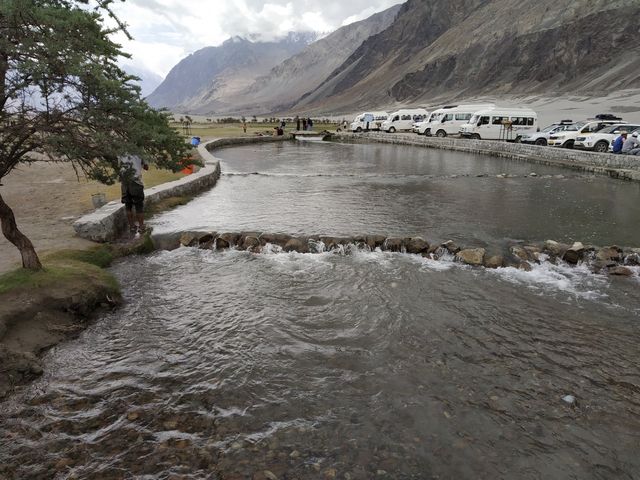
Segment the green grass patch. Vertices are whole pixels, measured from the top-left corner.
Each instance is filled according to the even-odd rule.
[[[118,255],[111,245],[106,244],[94,247],[84,250],[62,250],[50,253],[43,258],[44,263],[61,263],[71,261],[84,262],[102,268],[106,268],[110,266],[113,261]]]
[[[116,279],[107,271],[93,264],[71,259],[60,259],[45,261],[43,270],[37,271],[31,271],[22,268],[0,275],[0,295],[10,291],[53,288],[64,289],[66,285],[80,285],[88,287],[95,286],[106,286],[110,291],[119,292],[120,288]]]

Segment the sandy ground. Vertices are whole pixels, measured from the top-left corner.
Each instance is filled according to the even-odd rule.
[[[25,166],[13,172],[3,179],[0,191],[7,204],[13,209],[19,229],[30,238],[39,253],[43,253],[49,250],[63,248],[82,248],[93,244],[76,236],[72,226],[73,221],[83,214],[92,210],[91,194],[98,192],[96,185],[85,181],[78,181],[73,170],[69,165],[39,162],[29,166]],[[20,264],[20,256],[16,248],[0,235],[0,273]]]
[[[105,193],[107,200],[119,199],[119,185],[107,186],[77,178],[75,173],[69,164],[59,163],[37,162],[33,164],[22,166],[3,179],[0,191],[7,204],[13,209],[19,229],[31,239],[40,255],[50,250],[84,248],[96,244],[76,236],[72,226],[73,222],[82,215],[93,210],[91,195],[95,193]],[[16,248],[0,234],[0,273],[21,265],[20,256]],[[180,177],[170,172],[156,171],[149,174],[151,182],[145,177],[146,186],[151,186]]]

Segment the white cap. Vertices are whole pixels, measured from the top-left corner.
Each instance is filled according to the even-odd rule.
[[[632,135],[634,137],[638,137],[638,132],[633,132]]]

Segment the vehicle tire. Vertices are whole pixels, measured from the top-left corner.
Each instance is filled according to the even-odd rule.
[[[443,138],[447,136],[446,131],[445,131],[441,129],[436,132],[436,136],[440,138]]]
[[[521,143],[521,136],[517,136],[514,141],[516,143]]]
[[[481,140],[481,136],[478,134],[472,134],[471,137],[471,139],[476,140]]]
[[[392,127],[389,128],[388,132],[390,133],[394,133],[396,132],[396,128],[392,126]]]
[[[547,146],[547,140],[544,138],[540,138],[535,141],[535,145],[542,146]]]
[[[594,151],[597,152],[603,153],[607,153],[609,148],[609,145],[607,141],[598,141],[594,146]]]
[[[573,140],[569,140],[562,144],[562,148],[573,149],[575,141]]]
[[[360,126],[358,127],[357,127],[356,131],[357,133],[361,133],[362,132],[362,128]]]

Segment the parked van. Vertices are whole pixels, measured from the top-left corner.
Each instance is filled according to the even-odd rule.
[[[383,122],[389,117],[387,112],[380,111],[378,112],[366,112],[359,115],[353,121],[350,126],[350,130],[353,132],[359,132],[371,130],[379,130]]]
[[[471,104],[467,105],[460,105],[453,107],[444,107],[441,111],[442,114],[430,121],[429,125],[425,127],[425,135],[434,135],[440,137],[445,137],[448,135],[454,135],[459,133],[461,126],[469,122],[475,112],[482,109],[495,108],[494,104]]]
[[[492,107],[494,108],[484,109],[475,112],[468,123],[461,126],[460,133],[463,137],[477,139],[502,140],[520,141],[521,137],[526,134],[530,134],[536,132],[538,128],[537,114],[533,110],[521,108],[512,108]]]
[[[446,112],[457,107],[457,105],[449,105],[435,110],[430,114],[426,120],[422,122],[418,122],[414,125],[412,130],[419,135],[431,135],[430,128],[431,124],[438,121],[444,116]]]
[[[402,109],[390,114],[388,118],[381,124],[381,130],[391,133],[401,130],[411,130],[414,123],[420,122],[425,120],[430,113],[424,108],[418,108],[416,109]]]

